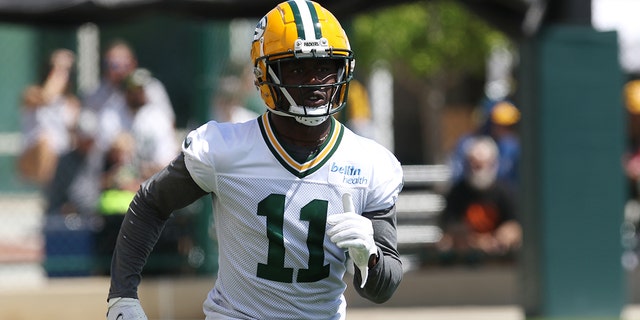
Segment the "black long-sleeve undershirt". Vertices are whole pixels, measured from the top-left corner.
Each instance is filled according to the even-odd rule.
[[[140,282],[142,270],[150,253],[158,240],[167,220],[173,211],[180,209],[192,203],[206,194],[192,179],[184,163],[184,157],[182,153],[167,166],[144,183],[135,196],[123,221],[114,251],[111,266],[111,285],[108,298],[119,297],[128,297],[137,298],[137,288]]]
[[[397,247],[396,220],[395,206],[383,211],[369,212],[362,213],[362,215],[372,220],[374,232],[374,240],[377,247],[379,259],[376,265],[369,269],[368,279],[364,288],[359,288],[362,280],[360,273],[355,266],[356,270],[353,281],[356,292],[364,298],[376,303],[382,303],[390,299],[402,280],[403,274],[402,265]]]

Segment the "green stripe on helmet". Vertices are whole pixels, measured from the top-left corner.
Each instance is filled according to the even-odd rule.
[[[312,21],[314,28],[316,39],[318,39],[322,38],[322,32],[321,32],[319,20],[317,12],[314,5],[311,2],[307,1],[307,4],[309,8],[309,11],[311,15]]]
[[[297,2],[293,0],[288,1],[289,6],[291,7],[296,25],[298,37],[303,40],[307,40],[304,27],[304,20]],[[314,6],[310,1],[305,1],[305,5],[306,4],[310,13],[311,23],[310,27],[314,27],[314,32],[316,39],[320,39],[322,37],[322,33],[320,27],[318,16]]]

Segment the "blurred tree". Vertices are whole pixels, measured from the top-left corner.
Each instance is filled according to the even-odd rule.
[[[464,6],[453,0],[432,0],[394,6],[381,10],[357,16],[351,24],[352,42],[356,55],[358,72],[369,73],[377,61],[382,60],[386,61],[390,67],[396,82],[411,94],[417,97],[422,131],[425,139],[420,162],[428,163],[442,161],[439,131],[440,113],[446,102],[447,92],[469,77],[484,80],[486,60],[494,46],[509,46],[509,39],[503,34],[469,11]]]
[[[368,14],[359,16],[354,20],[353,27],[354,36],[353,45],[357,49],[359,66],[371,66],[378,58],[404,65],[402,69],[408,69],[413,75],[423,78],[428,78],[442,72],[453,73],[471,73],[477,75],[483,75],[485,60],[494,45],[503,44],[508,41],[503,34],[489,26],[486,22],[472,14],[460,4],[452,0],[437,0],[435,1],[424,1],[403,5],[394,6]]]

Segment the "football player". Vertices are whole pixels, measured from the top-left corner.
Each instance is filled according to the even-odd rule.
[[[184,141],[181,154],[169,165],[142,185],[131,204],[123,223],[113,256],[107,319],[146,319],[136,293],[144,263],[170,214],[206,195],[211,195],[214,205],[213,211],[219,249],[219,268],[215,284],[205,300],[203,309],[207,319],[344,319],[346,309],[344,276],[349,255],[355,266],[354,287],[360,295],[377,303],[385,302],[391,297],[402,279],[402,267],[397,249],[395,203],[402,188],[402,168],[392,153],[373,141],[356,135],[331,116],[345,106],[349,83],[353,76],[354,60],[346,34],[335,17],[318,3],[302,0],[294,0],[281,3],[260,20],[256,28],[251,50],[257,87],[269,110],[256,119],[236,124],[211,121],[189,133]]]

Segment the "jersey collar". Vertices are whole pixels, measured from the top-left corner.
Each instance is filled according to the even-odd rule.
[[[325,142],[321,145],[319,150],[315,156],[309,159],[305,163],[300,163],[288,154],[276,137],[275,132],[269,119],[268,112],[267,112],[257,119],[264,140],[271,152],[284,168],[299,178],[302,178],[313,173],[323,166],[337,149],[343,136],[344,130],[343,125],[332,117],[330,118],[331,126],[329,134]]]

